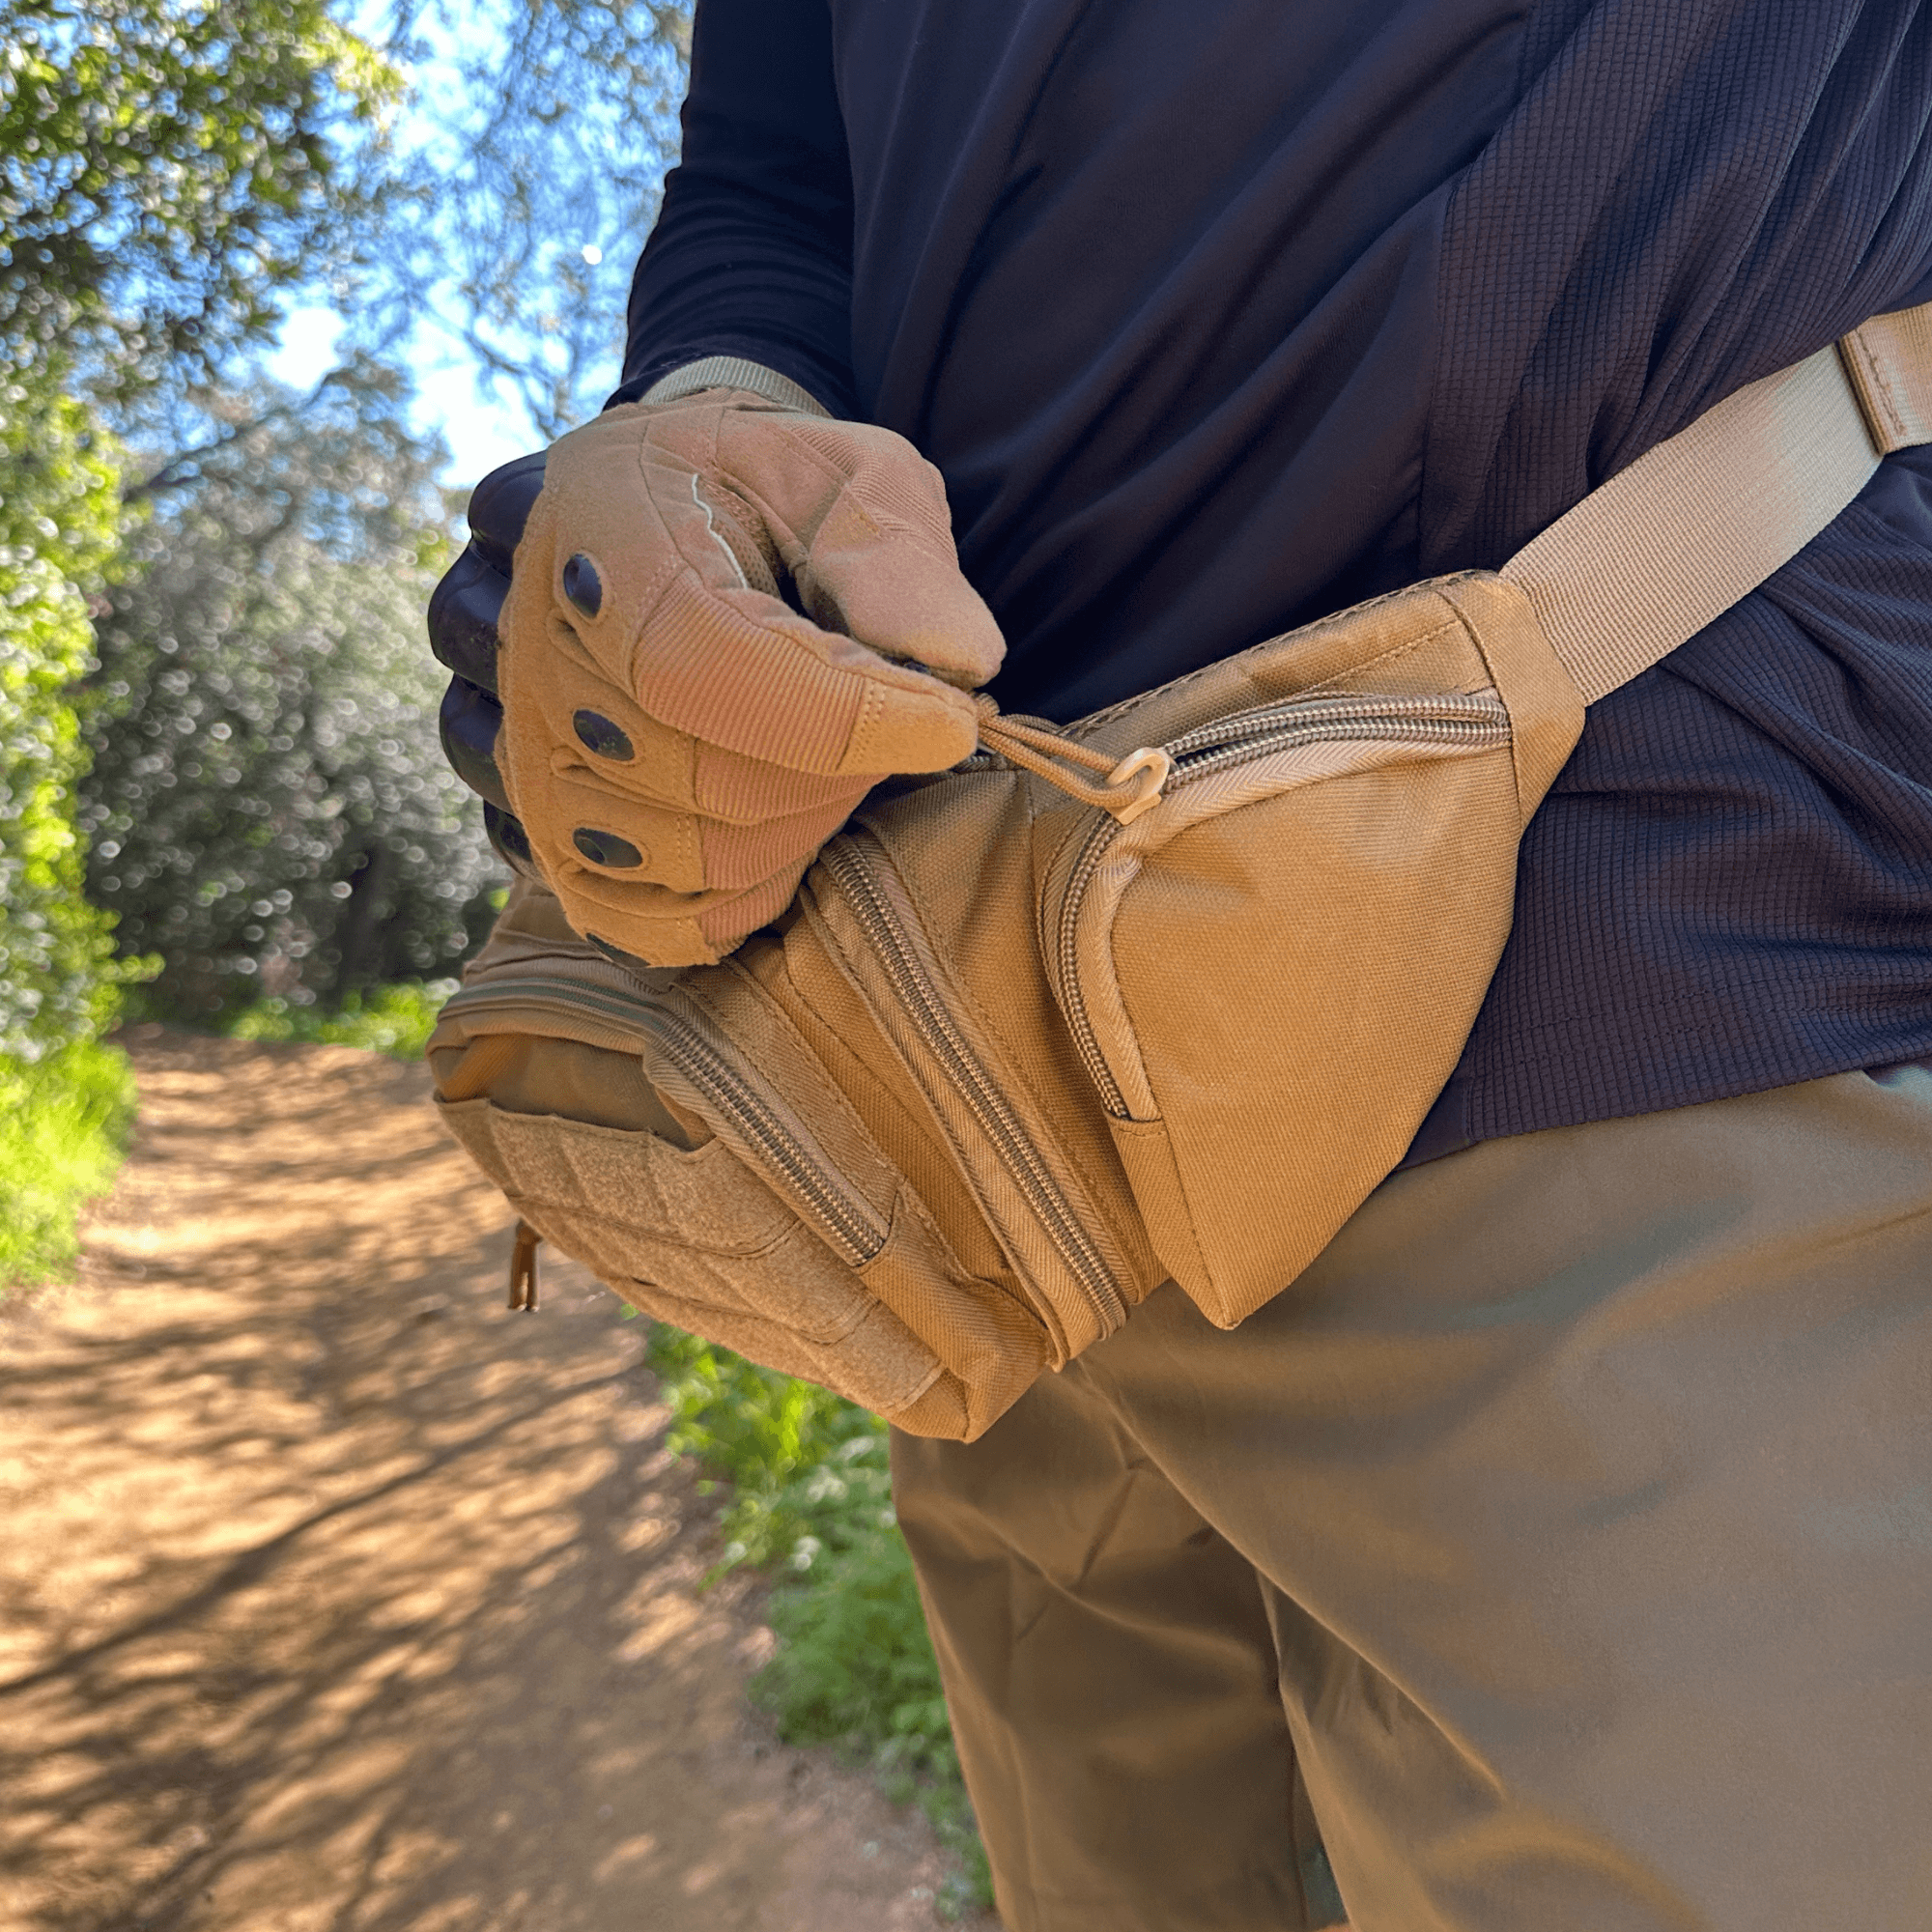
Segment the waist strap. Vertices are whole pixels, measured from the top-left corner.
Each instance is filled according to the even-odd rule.
[[[1874,319],[1804,361],[1739,390],[1600,487],[1504,565],[1500,574],[1525,590],[1554,649],[1588,702],[1593,702],[1677,648],[1786,563],[1854,500],[1886,454],[1932,440],[1932,303]]]

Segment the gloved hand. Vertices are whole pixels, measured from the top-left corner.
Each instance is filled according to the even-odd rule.
[[[819,417],[743,390],[711,390],[674,402],[623,406],[484,480],[471,501],[472,543],[432,598],[430,625],[438,655],[459,674],[443,706],[444,741],[453,764],[483,796],[494,841],[511,864],[547,881],[577,931],[655,966],[712,962],[784,908],[810,858],[881,777],[946,769],[974,751],[978,717],[969,693],[996,671],[1005,648],[991,614],[958,571],[941,478],[903,439],[880,428]]]

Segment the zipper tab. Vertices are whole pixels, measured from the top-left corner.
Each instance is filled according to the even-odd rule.
[[[992,699],[984,692],[979,695],[980,748],[1035,774],[1078,802],[1098,807],[1127,824],[1157,803],[1175,764],[1167,750],[1155,747],[1139,747],[1119,761],[1054,729],[1000,715]],[[1092,779],[1079,777],[1064,768],[1067,763],[1095,774]],[[1124,799],[1118,795],[1130,783],[1135,789]]]
[[[538,1252],[542,1237],[526,1221],[520,1219],[517,1225],[509,1270],[507,1308],[516,1312],[535,1312],[539,1307],[540,1274]]]
[[[1131,823],[1160,801],[1175,767],[1174,756],[1165,748],[1142,747],[1130,753],[1116,765],[1103,781],[1108,790],[1123,787],[1136,778],[1142,781],[1131,797],[1122,803],[1107,805],[1106,810],[1122,826]]]

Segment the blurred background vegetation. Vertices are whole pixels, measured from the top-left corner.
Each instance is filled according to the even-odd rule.
[[[594,412],[618,360],[626,276],[672,154],[687,25],[685,8],[601,0],[0,0],[0,1284],[58,1276],[72,1265],[76,1208],[109,1177],[133,1101],[124,1064],[103,1038],[128,1012],[205,1026],[329,1037],[333,1020],[366,1034],[371,1007],[418,1016],[483,930],[502,885],[468,797],[440,758],[433,720],[440,678],[422,644],[421,607],[453,544],[455,516],[479,469]],[[453,461],[412,377],[425,367],[469,388],[466,428],[490,415],[498,446]]]
[[[112,1028],[130,1014],[257,1037],[335,1040],[412,1056],[504,887],[469,799],[440,759],[422,611],[478,474],[592,415],[616,378],[628,277],[675,151],[690,14],[683,0],[0,0],[0,1290],[71,1272],[80,1208],[111,1182],[136,1101]],[[847,1404],[663,1329],[651,1349],[677,1416],[675,1443],[718,1482],[725,1555],[781,1576],[771,1614],[783,1641],[756,1690],[790,1737],[841,1743],[923,1804],[962,1856],[958,1897],[986,1893],[907,1557],[892,1521],[882,1424]]]

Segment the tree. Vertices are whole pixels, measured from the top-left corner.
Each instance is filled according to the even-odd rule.
[[[475,360],[482,382],[507,390],[526,408],[538,437],[551,440],[597,412],[620,362],[630,272],[658,210],[663,176],[675,155],[689,51],[691,0],[491,0],[483,7],[447,0],[401,0],[391,43],[423,73],[437,72],[450,83],[416,103],[426,139],[409,162],[409,188],[395,198],[370,284],[387,295],[370,302],[364,341],[380,340],[396,301],[412,317],[433,311]]]
[[[95,400],[130,397],[165,375],[206,366],[273,320],[266,297],[322,260],[361,192],[353,184],[356,126],[373,128],[396,77],[372,50],[334,22],[319,0],[0,0],[0,1049],[25,1059],[88,1037],[110,1016],[105,922],[80,900],[82,859],[71,812],[84,752],[69,688],[89,665],[88,607],[115,553],[122,525],[117,454]]]
[[[92,842],[90,892],[118,917],[123,945],[165,956],[156,997],[174,1011],[204,1012],[268,992],[303,1001],[449,967],[469,942],[481,896],[500,881],[467,791],[442,761],[434,722],[443,677],[423,646],[421,610],[449,547],[444,508],[433,480],[441,456],[407,429],[408,385],[393,371],[364,360],[329,378],[310,399],[272,389],[206,398],[210,418],[227,426],[142,481],[154,513],[130,540],[126,574],[99,623],[97,686],[118,717],[98,722],[81,825]]]
[[[115,552],[121,522],[119,451],[84,405],[15,382],[0,385],[0,456],[5,481],[0,499],[0,1054],[30,1063],[97,1029],[110,1005],[111,924],[81,897],[83,853],[73,823],[75,784],[85,760],[78,721],[69,691],[90,663],[89,605]]]
[[[353,260],[382,189],[386,119],[403,86],[400,71],[333,17],[321,0],[0,0],[0,359],[22,373],[56,363],[124,402],[170,375],[206,376],[241,342],[271,331],[283,294]]]
[[[412,328],[428,287],[459,281],[458,328],[552,428],[593,408],[596,356],[615,348],[625,260],[655,207],[657,142],[679,74],[679,8],[639,12],[613,0],[496,0],[497,14],[395,0],[385,17],[395,58],[345,25],[337,0],[0,0],[0,1274],[65,1264],[75,1205],[107,1175],[128,1094],[125,1065],[93,1039],[115,1010],[109,921],[81,898],[84,832],[103,832],[91,874],[130,952],[168,950],[167,997],[206,1004],[266,980],[299,998],[445,963],[475,924],[488,861],[469,802],[434,749],[435,674],[420,644],[419,611],[442,531],[422,451],[402,435],[395,385],[366,356]],[[353,355],[306,399],[250,388],[236,373],[292,298],[324,296],[354,314]],[[396,140],[412,61],[437,21],[459,85],[424,93],[422,126],[455,102],[429,142]],[[73,682],[90,666],[89,608],[110,611],[111,668],[92,680],[85,732]],[[111,421],[126,440],[162,450],[121,502]],[[99,754],[85,826],[73,814],[88,744]],[[463,91],[488,71],[491,103],[471,112]],[[490,59],[470,53],[498,28],[510,37]]]

